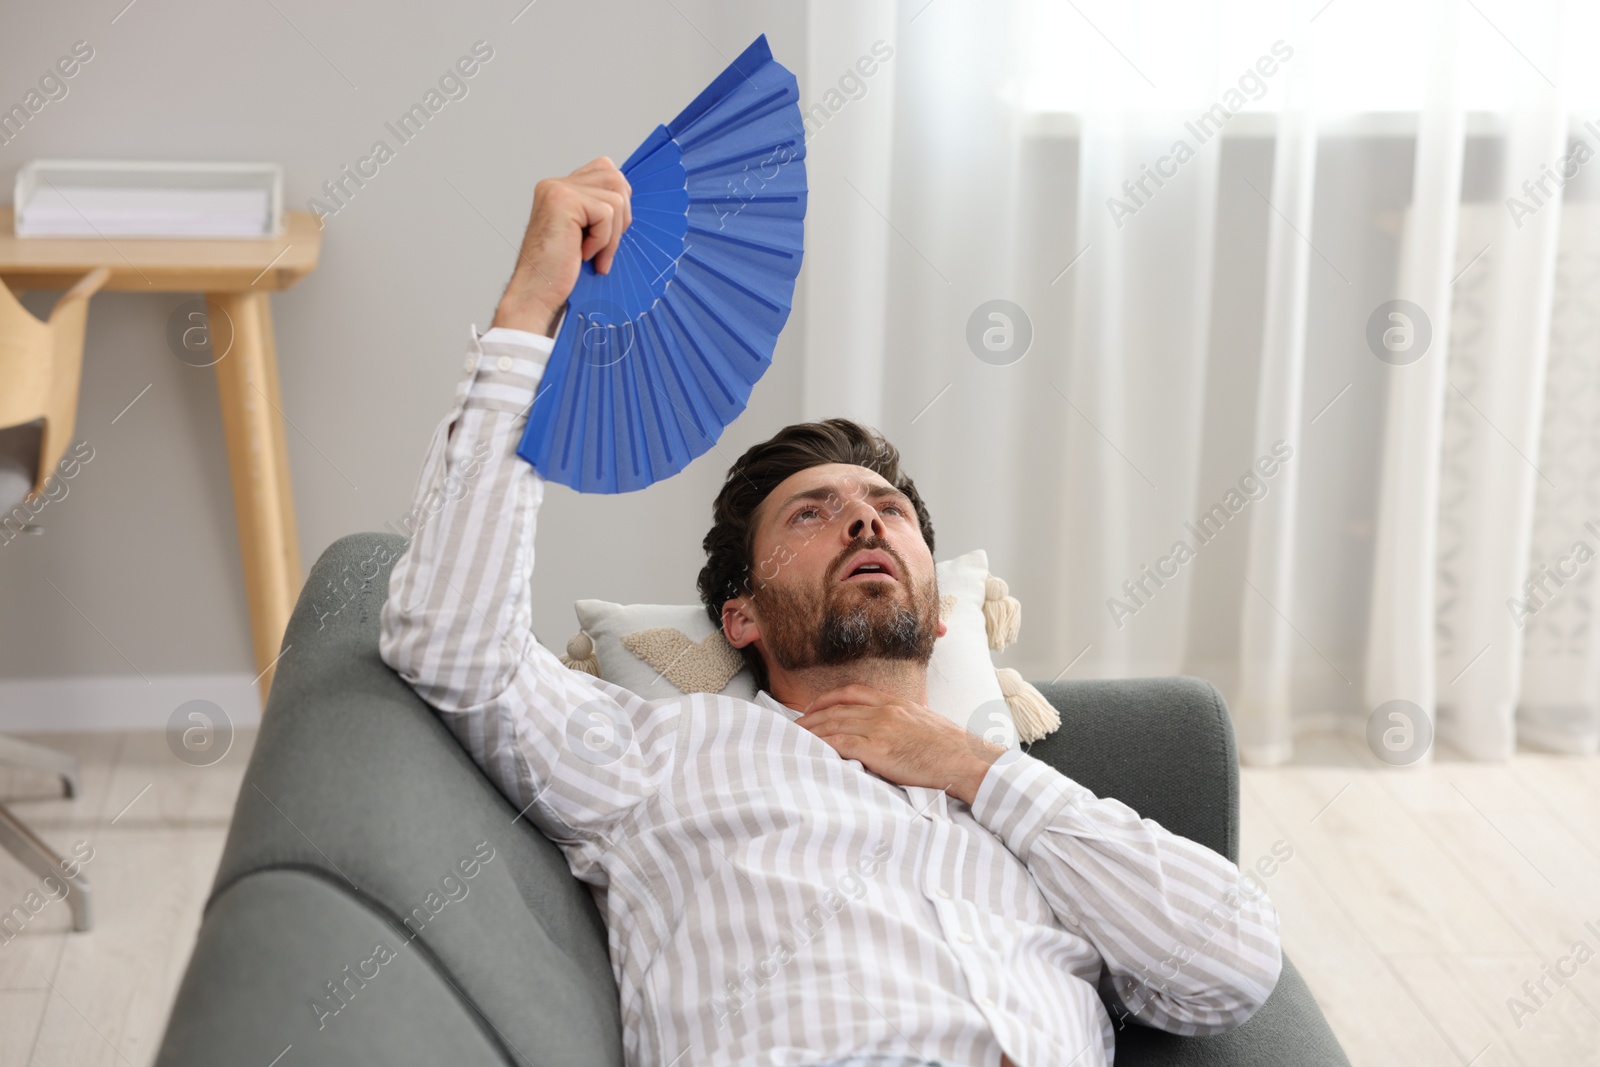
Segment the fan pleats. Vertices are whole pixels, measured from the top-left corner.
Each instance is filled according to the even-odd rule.
[[[765,372],[792,307],[794,285],[803,259],[803,223],[806,205],[805,145],[796,78],[774,60],[762,35],[671,122],[655,129],[621,167],[631,186],[632,220],[604,277],[583,263],[518,450],[545,477],[584,492],[627,493],[675,474],[712,446],[728,424],[745,410],[753,386]]]

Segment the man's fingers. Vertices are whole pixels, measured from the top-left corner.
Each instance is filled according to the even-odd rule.
[[[610,157],[599,157],[565,177],[542,179],[535,184],[533,204],[515,269],[496,313],[496,324],[517,323],[530,329],[543,330],[551,315],[567,302],[584,261],[593,260],[596,271],[609,272],[622,235],[631,222],[631,187]]]
[[[608,157],[601,157],[573,173],[569,181],[586,195],[596,196],[613,206],[608,241],[597,247],[589,242],[585,244],[584,259],[594,255],[594,268],[601,273],[609,272],[622,236],[631,223],[631,186]]]
[[[860,683],[850,684],[821,694],[805,708],[805,713],[809,713],[842,703],[849,703],[863,705],[880,705],[891,702],[894,698],[880,690]]]
[[[608,189],[568,183],[563,190],[571,196],[562,204],[584,233],[580,248],[580,258],[585,261],[594,258],[595,269],[603,274],[608,271],[621,237],[624,199],[621,195]]]
[[[596,258],[596,270],[605,273],[609,273],[623,234],[631,218],[627,196],[619,190],[608,187],[594,192],[611,208],[609,238],[602,251]]]
[[[609,273],[614,260],[628,220],[626,199],[621,193],[607,190],[595,193],[611,208],[609,235],[601,253],[597,254],[596,269],[604,273]]]
[[[631,185],[621,171],[602,158],[575,172],[565,180],[572,184],[595,188],[603,188],[627,196],[631,194]]]
[[[591,164],[570,176],[568,181],[590,187],[604,188],[623,194],[631,193],[631,186],[620,170],[611,165],[601,166]]]
[[[854,720],[862,720],[876,717],[879,713],[878,707],[852,704],[836,704],[825,708],[811,710],[795,720],[796,724],[808,729],[821,724],[849,719]]]
[[[810,731],[815,737],[826,740],[848,736],[866,739],[871,739],[875,734],[866,720],[838,720],[820,724]]]
[[[849,725],[831,725],[813,732],[816,739],[837,749],[841,744],[858,745],[872,740],[872,735],[862,728],[853,728]]]
[[[581,258],[585,260],[598,256],[614,241],[619,206],[614,195],[600,189],[578,187],[576,206],[579,213],[578,220],[585,232],[581,248]],[[604,265],[604,261],[596,257],[595,264],[597,270]]]
[[[621,224],[619,232],[625,232],[631,222],[631,185],[619,170],[612,169],[596,172],[596,177],[606,189],[616,194],[620,198],[621,214]]]

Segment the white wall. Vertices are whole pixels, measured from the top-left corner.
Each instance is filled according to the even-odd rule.
[[[448,406],[471,323],[485,329],[512,265],[536,181],[606,153],[619,162],[763,31],[780,61],[805,78],[804,6],[687,0],[536,0],[442,5],[320,4],[297,0],[160,3],[26,6],[11,0],[0,36],[0,104],[9,108],[74,41],[88,40],[95,56],[0,154],[0,197],[9,202],[14,173],[30,158],[272,160],[285,166],[287,204],[298,211],[343,164],[354,164],[405,110],[479,39],[493,47],[493,59],[326,225],[320,269],[273,301],[302,556],[307,568],[336,537],[380,528],[406,511],[426,440]],[[93,445],[94,458],[38,519],[45,532],[0,548],[0,727],[34,726],[56,713],[38,706],[40,688],[17,679],[128,676],[154,693],[183,692],[172,676],[253,677],[246,608],[213,372],[184,365],[166,348],[165,320],[187,295],[96,295],[91,306],[77,437]],[[534,629],[557,649],[576,628],[570,604],[577,597],[691,603],[712,499],[733,457],[799,416],[802,309],[798,305],[769,372],[719,445],[675,479],[624,497],[584,497],[552,484],[541,517]],[[54,293],[25,300],[37,314],[48,311]],[[113,426],[112,419],[148,384],[151,388]]]

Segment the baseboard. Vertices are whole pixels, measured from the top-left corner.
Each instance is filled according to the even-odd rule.
[[[147,679],[139,675],[0,679],[0,732],[17,733],[165,730],[178,707],[192,700],[208,700],[222,709],[236,729],[257,728],[260,720],[260,698],[250,673],[154,675]]]

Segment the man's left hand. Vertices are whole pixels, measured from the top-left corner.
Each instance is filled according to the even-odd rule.
[[[796,722],[830,745],[844,758],[857,760],[870,771],[898,785],[937,788],[971,806],[989,768],[1008,749],[988,742],[927,707],[862,684],[851,684],[823,694],[806,707]]]

